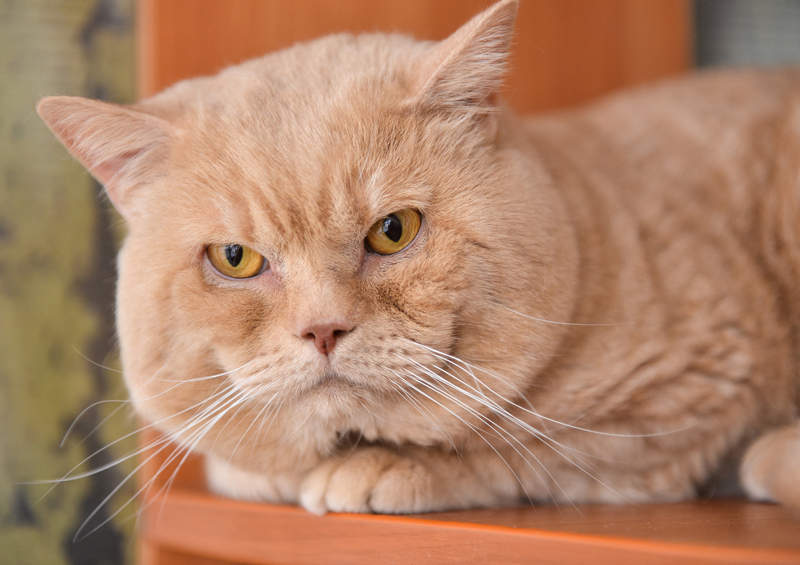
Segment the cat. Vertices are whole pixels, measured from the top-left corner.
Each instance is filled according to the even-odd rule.
[[[182,447],[205,454],[209,486],[216,492],[244,499],[298,503],[310,511],[405,513],[510,505],[526,501],[625,503],[690,499],[731,458],[741,459],[740,482],[750,497],[800,506],[800,440],[797,343],[800,303],[800,73],[792,70],[707,72],[617,94],[581,109],[520,120],[497,96],[511,44],[517,1],[501,0],[439,43],[386,34],[328,36],[225,69],[216,76],[187,80],[129,107],[67,96],[44,98],[37,112],[70,152],[100,181],[130,230],[120,251],[117,314],[124,376],[137,412]]]

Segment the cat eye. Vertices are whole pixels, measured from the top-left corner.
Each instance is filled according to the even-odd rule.
[[[206,254],[213,267],[222,275],[237,279],[244,279],[253,277],[263,272],[268,264],[264,257],[249,247],[238,244],[210,244],[206,250]]]
[[[411,209],[404,209],[388,215],[373,224],[370,229],[365,240],[366,247],[373,252],[383,255],[388,255],[396,253],[406,248],[414,239],[419,231],[421,224],[421,215],[418,211]]]

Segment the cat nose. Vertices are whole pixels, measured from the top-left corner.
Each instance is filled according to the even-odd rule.
[[[319,352],[324,355],[329,355],[335,347],[337,339],[349,332],[355,327],[347,322],[335,322],[333,323],[324,323],[311,325],[302,330],[300,333],[301,338],[313,340],[316,347]]]

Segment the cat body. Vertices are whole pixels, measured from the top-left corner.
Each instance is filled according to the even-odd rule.
[[[331,36],[227,69],[215,77],[188,80],[130,108],[65,97],[44,99],[38,110],[53,131],[103,184],[130,227],[119,257],[118,324],[125,377],[138,412],[181,446],[205,453],[211,488],[234,497],[300,503],[311,511],[409,512],[513,504],[526,500],[627,502],[688,499],[730,458],[746,452],[741,481],[751,496],[800,503],[795,471],[800,452],[796,345],[800,139],[800,73],[793,71],[728,71],[681,79],[615,96],[580,110],[521,120],[495,100],[512,33],[516,2],[503,0],[436,44],[391,35]],[[259,266],[246,277],[223,274],[241,262],[242,252]],[[231,264],[219,269],[213,250],[222,248]],[[381,253],[372,238],[404,245]],[[395,240],[390,222],[404,223]]]

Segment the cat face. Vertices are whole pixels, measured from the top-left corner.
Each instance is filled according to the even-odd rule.
[[[39,110],[57,134],[103,183],[131,229],[119,257],[118,322],[126,379],[140,413],[183,443],[232,457],[244,437],[252,451],[272,443],[309,442],[308,450],[330,451],[341,434],[352,431],[376,440],[433,444],[469,436],[469,421],[480,407],[465,396],[436,395],[426,382],[444,379],[465,386],[474,370],[500,394],[518,393],[528,386],[557,343],[561,328],[522,325],[512,311],[535,311],[552,318],[568,318],[575,261],[572,240],[546,175],[534,160],[520,155],[511,117],[492,101],[508,46],[514,11],[480,16],[439,45],[393,36],[333,36],[229,69],[215,77],[184,82],[131,109],[74,99],[45,100]],[[249,432],[255,425],[272,430],[257,437]],[[95,143],[103,130],[113,141]]]

